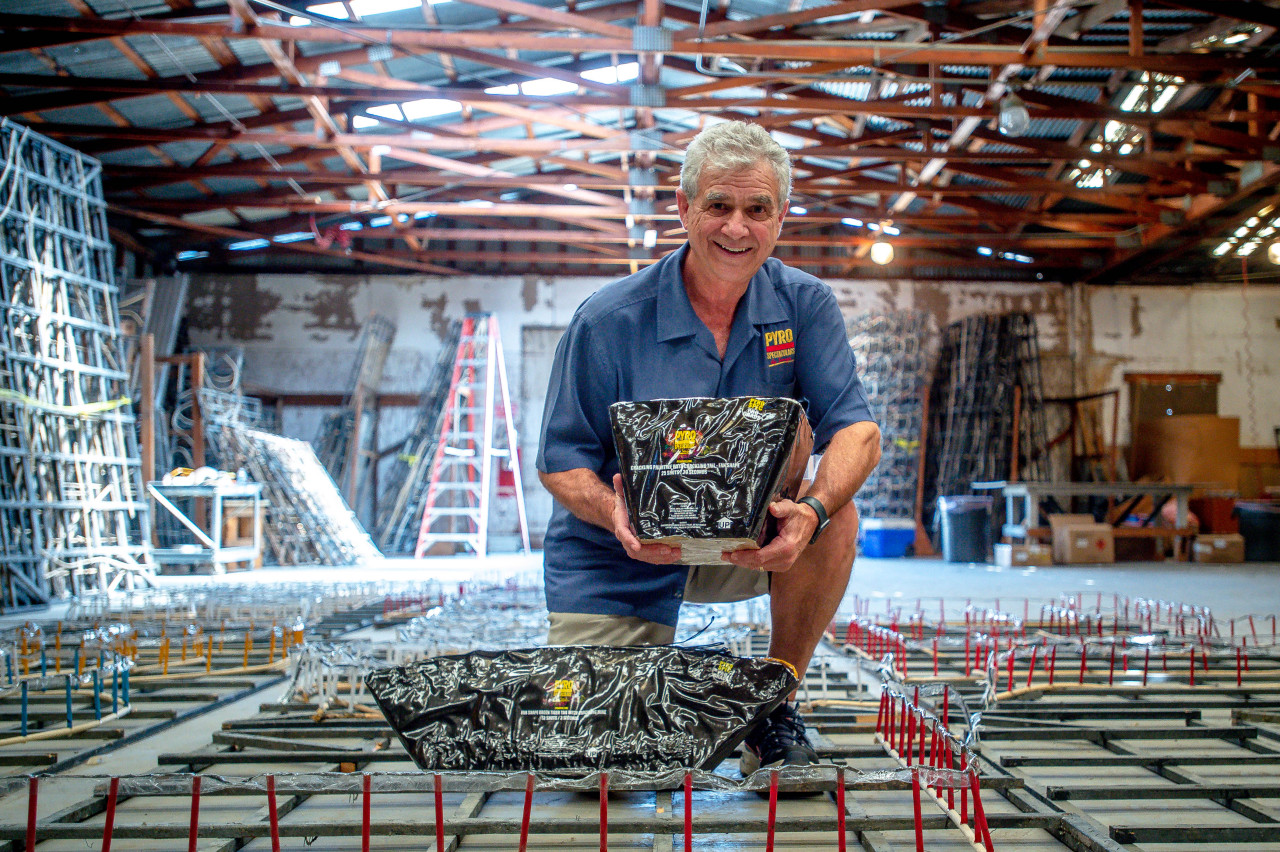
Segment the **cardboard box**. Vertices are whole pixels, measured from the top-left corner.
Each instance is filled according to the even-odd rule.
[[[1000,567],[1046,566],[1053,563],[1052,550],[1050,546],[1039,543],[1027,543],[1023,544],[994,544],[995,564]]]
[[[1148,478],[1154,481],[1211,484],[1235,491],[1239,486],[1241,454],[1240,447],[1240,419],[1236,417],[1221,417],[1210,414],[1177,414],[1145,421],[1134,426],[1133,443],[1133,467],[1131,474],[1134,479]]]
[[[1063,514],[1049,516],[1052,533],[1052,545],[1054,562],[1062,564],[1085,563],[1111,563],[1115,561],[1114,531],[1110,525],[1097,523],[1091,515],[1079,515]]]
[[[1196,562],[1228,564],[1244,562],[1245,552],[1244,537],[1238,533],[1223,533],[1221,534],[1202,534],[1197,536],[1192,546],[1193,557]]]

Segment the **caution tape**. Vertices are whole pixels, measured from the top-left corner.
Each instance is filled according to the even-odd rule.
[[[14,402],[25,407],[71,416],[84,417],[91,417],[105,413],[133,403],[130,397],[122,397],[117,399],[72,406],[68,406],[44,402],[14,391],[0,389],[0,399]]]

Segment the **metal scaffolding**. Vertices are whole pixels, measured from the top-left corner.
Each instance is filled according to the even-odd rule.
[[[3,569],[2,604],[9,606],[40,604],[57,594],[112,587],[148,577],[145,536],[147,506],[141,488],[139,455],[129,392],[129,369],[123,354],[116,287],[101,190],[101,165],[20,125],[0,120],[0,346],[0,565]]]

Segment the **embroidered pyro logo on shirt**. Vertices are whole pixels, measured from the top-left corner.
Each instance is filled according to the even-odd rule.
[[[795,357],[794,333],[790,327],[775,331],[764,332],[764,340],[766,363],[766,367],[773,367],[793,362]]]

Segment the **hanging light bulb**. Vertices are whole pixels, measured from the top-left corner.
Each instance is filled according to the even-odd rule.
[[[1030,128],[1030,115],[1024,101],[1011,91],[1004,95],[999,102],[998,125],[999,130],[1002,135],[1016,137],[1024,135]]]
[[[869,254],[872,261],[879,265],[886,265],[892,262],[894,258],[894,250],[891,243],[881,240],[872,244]]]
[[[1270,244],[1267,249],[1267,259],[1273,264],[1280,265],[1280,241],[1277,241]]]

